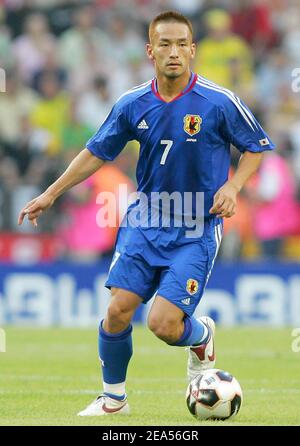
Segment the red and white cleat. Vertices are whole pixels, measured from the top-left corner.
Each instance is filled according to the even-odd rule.
[[[126,415],[130,413],[129,404],[128,406],[127,398],[121,401],[112,398],[105,395],[99,395],[91,404],[87,406],[87,408],[77,414],[79,416],[99,416],[121,414]]]
[[[188,347],[189,353],[187,371],[188,380],[189,382],[195,377],[205,370],[214,368],[216,359],[214,341],[215,327],[215,323],[210,317],[204,316],[197,319],[207,326],[209,333],[209,338],[206,344],[203,344],[199,346],[193,347]]]

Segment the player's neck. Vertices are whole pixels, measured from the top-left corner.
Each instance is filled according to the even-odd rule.
[[[166,102],[170,102],[182,92],[187,86],[190,80],[191,73],[190,69],[181,76],[177,78],[168,78],[161,74],[157,73],[157,89],[159,94]]]

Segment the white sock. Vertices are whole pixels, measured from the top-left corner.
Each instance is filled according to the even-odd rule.
[[[126,395],[125,388],[125,382],[114,384],[110,384],[103,382],[103,389],[105,393],[113,394],[114,395],[121,397],[121,396]]]

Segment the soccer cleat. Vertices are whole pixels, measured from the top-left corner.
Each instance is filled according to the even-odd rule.
[[[79,416],[97,416],[110,415],[121,414],[125,415],[130,413],[129,404],[128,406],[127,398],[121,401],[114,399],[103,394],[100,394],[91,404],[87,406],[87,408],[77,414]]]
[[[189,382],[196,376],[200,374],[205,370],[214,368],[216,359],[214,343],[215,325],[214,321],[210,317],[204,316],[198,319],[198,320],[205,324],[208,329],[209,337],[207,343],[194,347],[188,347],[189,353],[188,363],[187,368],[187,374]]]

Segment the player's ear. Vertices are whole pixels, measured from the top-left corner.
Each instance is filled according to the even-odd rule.
[[[152,61],[154,60],[152,45],[149,43],[147,44],[146,45],[146,49],[148,58]]]
[[[193,43],[191,45],[191,59],[194,59],[195,58],[196,50],[196,45],[197,44]]]

